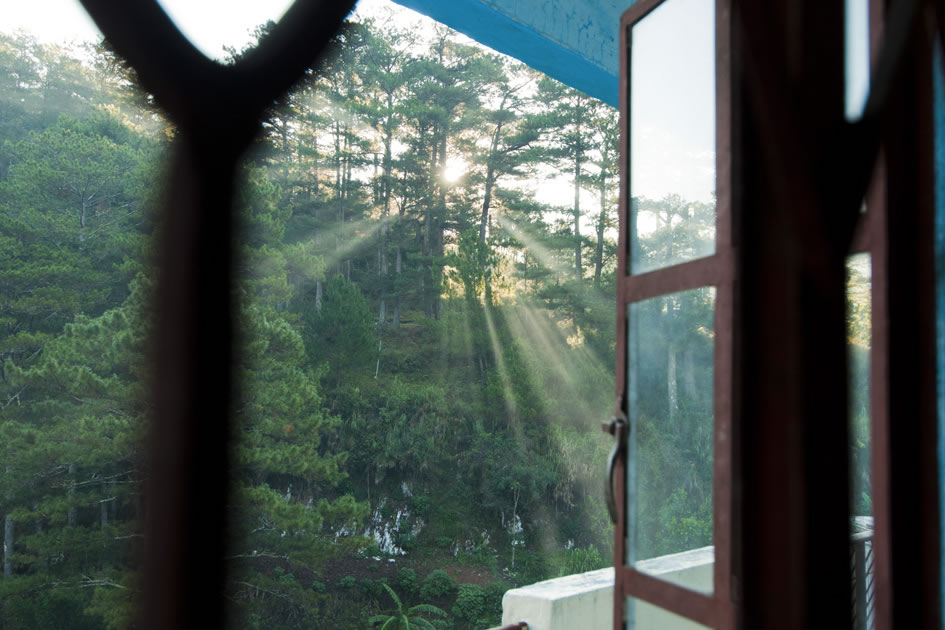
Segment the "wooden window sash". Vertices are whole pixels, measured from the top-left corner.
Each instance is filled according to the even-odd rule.
[[[622,15],[620,30],[620,77],[621,145],[624,155],[620,163],[621,182],[619,219],[616,368],[617,414],[627,415],[627,308],[629,304],[664,295],[709,286],[716,288],[713,403],[713,542],[715,549],[712,594],[704,594],[672,584],[626,565],[626,462],[618,458],[614,471],[618,513],[614,549],[615,583],[613,621],[615,630],[624,627],[626,597],[640,599],[707,626],[720,628],[733,626],[735,617],[732,589],[732,482],[733,478],[732,401],[735,252],[732,221],[731,82],[731,13],[729,0],[715,0],[716,90],[716,213],[715,254],[638,274],[630,274],[629,263],[629,112],[629,68],[632,26],[666,0],[640,0]]]

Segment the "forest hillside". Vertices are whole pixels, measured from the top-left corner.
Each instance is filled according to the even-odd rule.
[[[253,150],[241,167],[238,320],[240,331],[231,518],[236,532],[230,546],[227,598],[236,628],[371,628],[402,612],[438,628],[479,629],[499,625],[502,594],[510,587],[611,565],[613,535],[602,492],[610,440],[598,427],[612,412],[614,391],[618,112],[440,26],[424,33],[399,30],[395,23],[348,21],[327,58],[269,110]],[[150,299],[158,281],[152,265],[154,241],[161,233],[162,172],[176,135],[127,67],[102,44],[68,48],[41,44],[24,33],[0,33],[0,445],[0,510],[4,523],[3,575],[0,579],[0,628],[133,629],[141,572],[143,483],[152,483],[144,456],[151,410],[148,402]],[[645,329],[641,446],[640,546],[652,555],[711,544],[711,401],[714,293],[706,290],[647,301],[635,317]],[[702,250],[715,222],[712,205],[673,197],[633,200],[652,225],[640,254],[656,265],[685,249]]]

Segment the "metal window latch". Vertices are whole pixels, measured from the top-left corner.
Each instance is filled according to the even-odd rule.
[[[613,523],[616,524],[618,520],[617,507],[614,489],[614,483],[613,476],[617,459],[626,454],[626,448],[627,434],[629,425],[625,415],[620,409],[619,403],[615,414],[609,422],[602,423],[602,430],[615,437],[615,443],[608,459],[605,486],[605,495],[607,508]]]

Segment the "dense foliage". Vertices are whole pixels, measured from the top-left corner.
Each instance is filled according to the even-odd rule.
[[[516,585],[610,565],[612,533],[600,486],[609,442],[597,429],[613,403],[617,122],[613,109],[435,26],[424,34],[366,21],[347,24],[329,58],[272,107],[243,170],[239,325],[241,329],[232,520],[236,527],[227,594],[237,628],[483,628],[499,624],[502,593]],[[132,73],[104,47],[69,50],[39,44],[23,33],[0,36],[0,437],[4,450],[0,495],[4,525],[3,577],[0,581],[0,628],[129,628],[134,626],[146,461],[149,298],[158,279],[151,266],[152,238],[160,229],[161,169],[175,131],[134,86]],[[641,374],[641,465],[647,474],[641,500],[641,544],[658,553],[711,544],[711,407],[712,293],[701,291],[653,301],[640,314],[646,372]],[[712,207],[673,198],[638,201],[655,225],[639,254],[654,263],[708,246]],[[565,191],[549,204],[541,187]]]

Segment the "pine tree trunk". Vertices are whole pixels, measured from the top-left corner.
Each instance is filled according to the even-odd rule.
[[[692,401],[701,402],[700,393],[697,388],[695,376],[695,364],[692,349],[686,349],[683,354],[683,375],[684,393],[687,398]]]
[[[380,166],[379,161],[378,152],[373,152],[373,163],[374,171],[372,181],[373,182],[372,189],[372,201],[375,205],[379,204],[381,197],[381,185],[378,178],[379,166]]]
[[[383,202],[383,219],[384,223],[381,228],[381,239],[379,253],[379,270],[381,278],[381,293],[378,322],[380,326],[386,325],[386,321],[388,278],[388,227],[387,222],[390,216],[392,161],[392,146],[393,124],[389,113],[385,124],[384,153],[382,164],[382,180],[380,188],[381,201]],[[387,104],[388,112],[393,112],[393,91],[387,91]]]
[[[676,350],[674,344],[670,343],[667,350],[667,395],[669,422],[672,424],[675,423],[678,409],[678,394],[677,371]]]
[[[319,180],[318,157],[318,140],[316,135],[313,139],[313,169],[314,173],[313,182],[313,193],[316,197],[319,192]]]
[[[282,148],[283,179],[287,186],[288,183],[289,168],[290,158],[290,153],[288,137],[288,119],[285,117],[280,117],[280,132]]]
[[[350,188],[351,168],[350,151],[351,153],[349,127],[344,127],[344,160],[342,169],[340,213],[339,222],[342,228],[347,220],[346,213],[346,208],[347,194]],[[350,259],[346,258],[343,265],[343,272],[346,280],[350,281]]]
[[[436,139],[438,135],[438,128],[435,124],[433,131],[433,138],[429,179],[430,198],[427,204],[426,213],[424,221],[423,246],[423,254],[427,257],[432,256],[433,246],[434,215],[436,202],[434,195],[437,179],[437,161],[439,144]],[[432,318],[433,313],[431,293],[427,287],[427,276],[432,283],[433,268],[432,264],[428,259],[426,263],[426,278],[421,274],[420,281],[421,294],[424,305],[424,313],[426,318]]]
[[[442,258],[445,253],[445,234],[444,223],[446,211],[446,187],[442,175],[446,169],[447,153],[447,133],[445,128],[441,139],[439,165],[438,171],[441,175],[439,181],[437,211],[435,219],[435,239],[433,244],[435,256]],[[442,312],[441,290],[442,284],[442,267],[438,266],[434,269],[432,292],[432,309],[434,318],[439,320]]]
[[[386,325],[386,306],[388,266],[387,253],[387,225],[382,225],[380,232],[380,242],[378,248],[378,271],[381,282],[381,290],[379,304],[378,326],[382,326]],[[386,220],[386,215],[383,220]]]
[[[342,135],[340,123],[335,122],[335,182],[336,220],[340,226],[335,233],[335,248],[336,252],[341,251],[341,231],[340,227],[343,223],[344,219],[343,181],[342,151],[341,136]],[[335,264],[335,270],[340,272],[340,261],[336,257]]]
[[[579,150],[575,156],[574,185],[574,209],[573,213],[574,217],[575,255],[575,272],[576,278],[579,282],[583,278],[582,259],[582,247],[580,227],[580,190],[581,156]]]
[[[479,234],[480,242],[484,243],[486,239],[492,193],[495,175],[493,167],[490,165],[487,171],[487,176],[485,184],[485,189],[480,219]]]
[[[516,487],[513,491],[513,502],[512,525],[512,529],[514,530],[517,522],[516,518],[517,514],[517,507],[520,495],[520,489]],[[511,567],[514,568],[515,562],[515,552],[516,542],[515,535],[513,535],[512,542]]]
[[[316,312],[321,313],[322,305],[322,292],[323,292],[321,280],[317,280],[316,285],[315,306]]]
[[[427,208],[424,220],[423,243],[423,255],[428,258],[431,254],[431,246],[430,248],[432,229],[432,201]],[[425,281],[425,275],[432,275],[432,264],[427,260],[424,265],[425,269],[425,274],[420,275],[420,294],[422,298],[426,317],[431,317],[431,306],[429,296],[426,290]]]
[[[420,279],[420,284],[421,294],[424,298],[424,310],[426,318],[432,318],[432,302],[426,288],[425,278],[422,275]],[[431,272],[429,264],[426,271]]]
[[[503,121],[498,121],[493,137],[488,162],[487,173],[480,223],[480,228],[479,233],[480,241],[484,243],[486,239],[486,233],[489,220],[489,213],[493,188],[496,178],[494,165],[494,161],[496,157]]]
[[[426,204],[426,209],[424,218],[423,247],[423,254],[428,257],[431,252],[431,244],[434,207],[435,203],[432,196],[435,189],[436,181],[437,155],[437,143],[433,142],[429,179],[429,188],[431,196]],[[434,138],[436,131],[434,128]]]
[[[603,253],[604,233],[606,221],[606,179],[602,173],[600,179],[600,185],[599,189],[600,199],[600,212],[597,225],[597,239],[595,253],[595,264],[594,283],[595,287],[600,287],[603,263]]]
[[[395,330],[399,328],[400,322],[401,300],[401,296],[398,291],[398,294],[395,299],[394,309],[392,321],[392,326]],[[395,264],[395,283],[402,272],[403,250],[400,246],[398,246]]]

